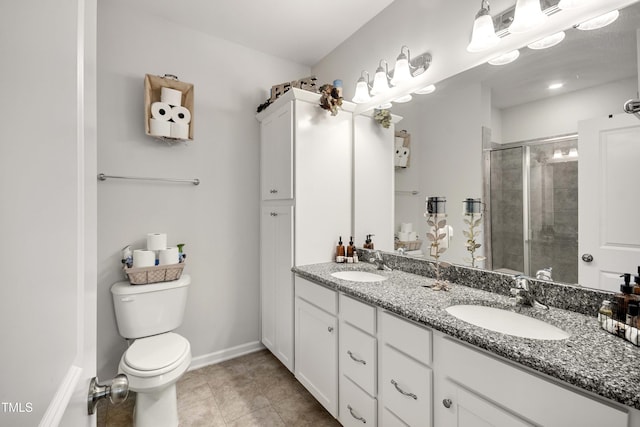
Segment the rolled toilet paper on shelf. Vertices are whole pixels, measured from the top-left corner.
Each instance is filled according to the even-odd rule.
[[[171,135],[171,126],[172,122],[168,121],[160,120],[154,118],[150,118],[150,134],[155,136],[159,136],[170,137]]]
[[[191,120],[191,115],[190,111],[186,108],[181,106],[175,106],[177,107],[172,107],[171,112],[171,119],[176,123],[188,124]]]
[[[149,267],[154,266],[156,257],[155,252],[151,250],[142,250],[138,249],[133,251],[133,268]]]
[[[189,124],[177,123],[170,122],[170,137],[175,138],[184,139],[188,139],[189,137]]]
[[[161,102],[166,103],[172,106],[181,106],[182,92],[178,90],[165,87],[161,87]]]
[[[408,232],[408,241],[413,241],[417,240],[417,233],[413,231],[409,231],[411,232]]]
[[[411,232],[412,230],[412,223],[401,223],[400,231],[403,232]]]
[[[164,233],[147,233],[147,250],[152,251],[158,251],[162,250],[167,249],[167,235]]]
[[[159,265],[168,265],[175,264],[179,263],[179,251],[177,247],[169,247],[165,249],[158,251],[158,255]]]
[[[168,103],[162,102],[155,102],[151,104],[151,115],[154,119],[163,121],[167,121],[171,119],[172,113],[172,107]]]
[[[400,231],[398,234],[399,240],[405,242],[409,240],[409,233],[407,232]]]

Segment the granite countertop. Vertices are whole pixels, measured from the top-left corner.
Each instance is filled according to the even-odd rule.
[[[318,283],[432,328],[451,336],[535,370],[630,407],[640,409],[640,348],[601,329],[596,317],[551,307],[548,311],[527,307],[513,307],[506,296],[457,284],[450,284],[449,291],[435,291],[423,285],[434,283],[434,279],[398,270],[388,271],[377,270],[369,263],[361,262],[357,264],[326,263],[293,267],[293,271],[298,275]],[[459,304],[475,304],[517,310],[522,314],[543,320],[568,332],[572,335],[566,340],[540,340],[513,336],[491,331],[460,320],[445,311],[447,307]],[[336,279],[331,273],[346,270],[369,271],[389,278],[381,282],[366,283]]]

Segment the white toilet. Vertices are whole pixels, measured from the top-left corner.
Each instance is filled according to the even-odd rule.
[[[121,336],[127,339],[134,339],[122,357],[119,366],[119,373],[124,373],[128,377],[130,390],[137,392],[133,424],[137,427],[170,427],[178,426],[176,383],[189,367],[191,360],[190,344],[187,339],[171,331],[178,327],[182,322],[185,309],[190,277],[183,274],[180,279],[174,281],[144,285],[132,285],[128,282],[118,282],[111,286],[118,329]]]

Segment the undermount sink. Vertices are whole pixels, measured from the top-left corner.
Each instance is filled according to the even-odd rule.
[[[478,305],[455,305],[445,309],[448,313],[466,322],[489,330],[519,337],[546,340],[560,340],[569,338],[570,334],[561,329],[543,321],[510,311],[497,308]]]
[[[357,282],[378,282],[382,281],[387,280],[386,276],[364,271],[342,271],[338,272],[331,273],[331,276],[340,279]]]

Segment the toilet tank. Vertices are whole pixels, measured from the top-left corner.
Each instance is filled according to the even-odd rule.
[[[125,281],[113,284],[111,290],[119,333],[122,337],[132,339],[150,336],[174,330],[182,324],[187,298],[188,286],[191,282],[190,276],[183,274],[180,279],[174,281],[143,285],[133,285]]]

